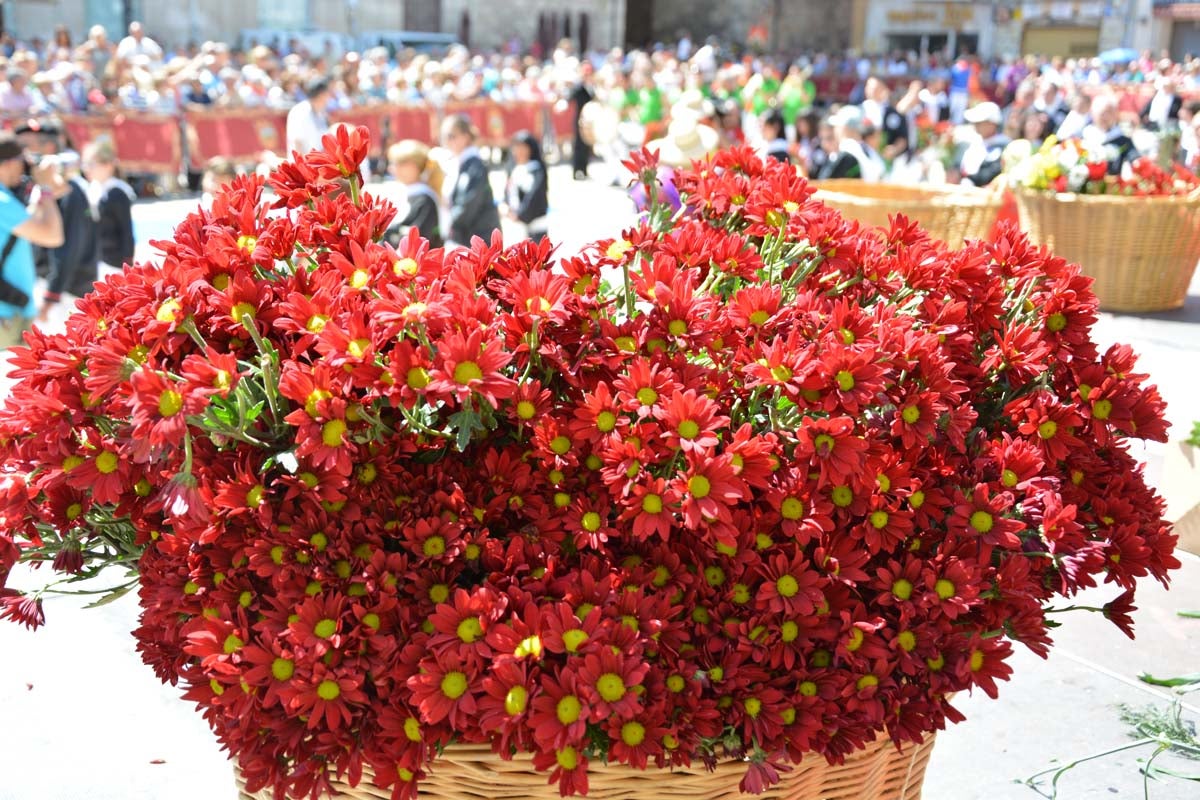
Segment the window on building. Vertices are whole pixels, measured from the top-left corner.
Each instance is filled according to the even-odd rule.
[[[118,41],[125,36],[129,21],[142,19],[143,4],[141,0],[87,0],[86,13],[89,27],[98,24],[104,26],[110,40]]]
[[[258,3],[258,25],[262,28],[285,30],[303,30],[310,27],[310,0],[275,0],[275,2]]]

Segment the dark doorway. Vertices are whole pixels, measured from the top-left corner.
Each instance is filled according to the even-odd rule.
[[[441,0],[404,0],[404,28],[409,31],[440,32],[442,28],[442,5]]]
[[[642,47],[652,44],[654,37],[654,27],[653,0],[634,0],[626,2],[625,29],[625,42],[628,47]]]

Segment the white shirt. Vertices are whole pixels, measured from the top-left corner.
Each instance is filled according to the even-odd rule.
[[[138,56],[146,56],[152,64],[162,61],[163,52],[161,46],[151,38],[143,35],[142,39],[139,41],[132,36],[126,36],[118,45],[116,54],[119,59],[127,61]]]
[[[286,123],[286,136],[287,152],[298,151],[302,154],[320,148],[322,137],[328,129],[328,121],[324,116],[317,113],[310,100],[305,100],[298,103],[289,110]]]
[[[873,151],[868,152],[861,142],[855,139],[845,138],[839,143],[839,150],[853,156],[859,163],[862,180],[866,182],[877,182],[882,179],[886,170],[886,165],[881,156]]]
[[[1166,127],[1169,121],[1170,109],[1174,101],[1174,95],[1161,91],[1156,92],[1151,101],[1147,116],[1149,122],[1157,124],[1161,128]]]

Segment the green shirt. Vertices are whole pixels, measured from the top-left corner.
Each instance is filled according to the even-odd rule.
[[[650,87],[639,90],[638,95],[639,121],[643,124],[661,121],[663,117],[662,95],[657,87]]]

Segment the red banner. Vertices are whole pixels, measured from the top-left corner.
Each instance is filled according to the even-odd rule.
[[[376,156],[382,155],[384,148],[393,143],[405,139],[414,139],[427,144],[435,144],[437,140],[437,111],[429,106],[401,106],[388,104],[369,106],[335,113],[330,117],[333,122],[367,127],[371,136],[371,155]]]
[[[114,114],[94,115],[65,115],[60,119],[72,146],[79,150],[94,141],[107,140],[113,147],[122,168],[134,172],[174,174],[180,170],[182,155],[178,118],[172,116],[134,112]]]
[[[188,111],[185,116],[189,139],[190,162],[194,169],[201,169],[211,159],[218,156],[235,161],[253,161],[265,150],[283,156],[289,155],[286,149],[286,114],[280,111],[265,109],[228,109],[212,111]]]
[[[140,114],[118,114],[113,119],[113,136],[117,156],[124,169],[135,172],[173,174],[178,174],[182,164],[182,153],[180,135],[180,120],[172,115]]]

